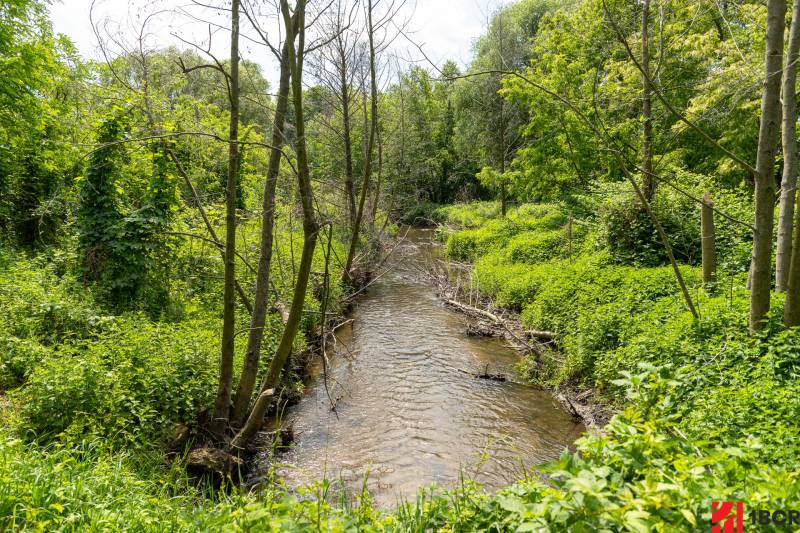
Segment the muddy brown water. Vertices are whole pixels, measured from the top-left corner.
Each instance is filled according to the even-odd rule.
[[[378,505],[389,506],[403,499],[414,499],[419,488],[435,483],[441,487],[454,486],[462,475],[480,482],[490,491],[517,480],[531,467],[555,458],[585,430],[545,391],[516,382],[513,366],[520,356],[500,339],[466,337],[464,317],[444,307],[419,271],[419,267],[437,258],[441,251],[430,230],[412,229],[390,258],[390,269],[372,284],[351,315],[352,323],[339,329],[335,349],[329,348],[327,393],[321,363],[314,368],[303,399],[283,415],[293,428],[295,440],[290,450],[278,456],[278,471],[292,489],[326,478],[353,494],[360,492],[364,482]],[[507,374],[512,380],[503,382],[475,378],[470,374],[482,374],[488,368],[491,374]],[[336,402],[336,412],[331,411],[331,398]]]

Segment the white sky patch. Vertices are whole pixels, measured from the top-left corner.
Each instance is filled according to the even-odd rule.
[[[189,0],[94,0],[94,20],[104,25],[104,41],[111,37],[130,46],[136,41],[137,34],[145,17],[152,15],[148,23],[147,46],[153,48],[176,45],[182,48],[191,48],[180,39],[207,46],[209,25],[192,21],[190,17],[176,12],[182,10],[197,15],[210,22],[226,27],[227,19],[224,13],[215,13],[211,10],[192,7]],[[483,33],[487,20],[487,14],[492,12],[500,5],[509,3],[513,0],[410,0],[398,15],[398,23],[408,19],[407,33],[417,43],[421,45],[428,57],[439,65],[450,58],[463,67],[470,62],[473,42]],[[91,0],[56,0],[50,9],[55,32],[66,34],[76,45],[84,58],[101,58],[98,42],[90,22]],[[275,63],[264,47],[243,38],[241,44],[242,56],[260,64],[267,79],[274,84],[277,78]],[[212,39],[212,51],[222,59],[227,55],[229,35],[224,29],[216,29]],[[395,41],[395,52],[427,66],[418,50],[401,37]],[[112,53],[121,49],[112,42],[110,46]],[[272,20],[266,27],[274,30],[276,22]],[[257,37],[250,31],[250,37]]]

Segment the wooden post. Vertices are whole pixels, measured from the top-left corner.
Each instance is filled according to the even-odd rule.
[[[572,258],[573,252],[573,218],[572,211],[570,211],[567,224],[565,230],[566,228],[566,238],[568,242],[568,254],[570,258]]]
[[[716,261],[715,230],[714,223],[713,202],[706,191],[703,198],[703,204],[701,208],[701,243],[702,259],[703,281],[706,286],[713,286],[716,280],[716,270],[717,266]]]

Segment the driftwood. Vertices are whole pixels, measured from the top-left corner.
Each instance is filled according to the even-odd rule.
[[[527,330],[524,332],[530,336],[530,337],[539,339],[547,341],[556,341],[556,334],[552,332],[547,331],[533,330]]]
[[[467,315],[483,319],[487,319],[496,325],[501,327],[515,340],[533,351],[537,351],[535,347],[531,346],[520,337],[513,329],[513,322],[510,327],[508,321],[489,311],[466,304],[453,299],[445,298],[444,303],[449,306],[454,308]],[[523,333],[532,338],[554,343],[556,339],[556,334],[548,331],[527,330]],[[484,332],[485,329],[475,330],[468,328],[468,333]]]
[[[462,312],[469,315],[476,315],[490,320],[495,323],[499,324],[503,322],[501,318],[490,312],[450,299],[445,299],[445,303],[450,306],[458,309]]]
[[[508,379],[506,375],[500,374],[489,374],[489,364],[487,364],[483,374],[476,375],[477,378],[501,382],[506,382]]]

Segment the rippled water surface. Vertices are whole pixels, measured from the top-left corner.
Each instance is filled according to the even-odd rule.
[[[584,430],[547,393],[527,385],[474,378],[470,373],[503,373],[514,376],[511,366],[519,356],[501,340],[466,337],[464,317],[443,307],[432,289],[419,274],[418,267],[438,257],[439,249],[428,230],[412,230],[390,259],[391,270],[379,278],[362,297],[352,315],[353,323],[338,330],[336,350],[329,350],[328,389],[337,406],[333,413],[320,368],[316,369],[303,400],[286,413],[295,433],[295,445],[279,459],[286,464],[280,469],[290,486],[300,486],[322,478],[341,479],[351,491],[360,491],[366,472],[367,485],[378,504],[391,505],[401,498],[412,498],[419,487],[434,482],[445,487],[457,482],[461,472],[495,489],[519,478],[525,468],[554,458]]]

